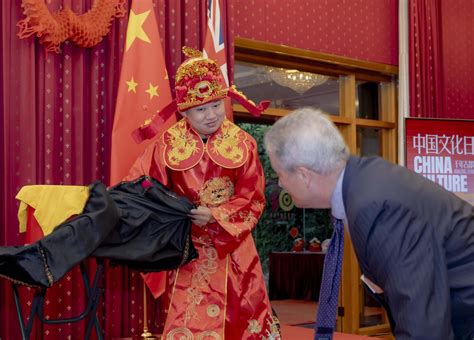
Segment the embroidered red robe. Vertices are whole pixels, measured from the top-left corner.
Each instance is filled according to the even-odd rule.
[[[164,339],[253,339],[280,339],[276,320],[273,316],[265,286],[260,262],[251,233],[263,211],[265,204],[264,190],[265,180],[262,167],[259,161],[256,142],[251,136],[226,119],[220,128],[204,142],[186,121],[184,118],[166,131],[156,143],[148,148],[132,169],[131,176],[150,175],[178,194],[185,196],[196,204],[209,207],[216,222],[201,228],[193,225],[192,238],[200,257],[177,270],[170,294],[171,299],[163,334]]]

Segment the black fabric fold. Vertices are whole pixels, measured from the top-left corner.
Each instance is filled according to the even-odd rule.
[[[99,182],[90,185],[88,198],[83,213],[58,226],[53,232],[34,244],[26,246],[0,247],[0,275],[15,282],[35,286],[48,287],[65,275],[71,268],[89,256],[109,258],[114,264],[125,265],[141,271],[150,272],[174,269],[197,257],[197,252],[191,240],[191,221],[188,215],[193,206],[186,198],[177,196],[157,181],[144,175],[135,181],[123,182],[109,189]]]
[[[134,182],[124,182],[112,188],[110,194],[118,209],[120,217],[120,223],[118,227],[113,229],[107,237],[94,252],[93,256],[110,258],[114,264],[122,264],[141,271],[157,271],[173,269],[197,257],[197,253],[191,241],[191,222],[188,215],[194,205],[184,197],[178,197],[157,181],[148,177],[143,177]],[[149,187],[147,182],[145,187],[141,184],[145,181],[151,182]]]

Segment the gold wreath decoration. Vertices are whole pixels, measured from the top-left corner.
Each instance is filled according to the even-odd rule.
[[[27,17],[16,23],[19,28],[18,36],[21,40],[35,34],[48,51],[60,52],[60,44],[68,39],[81,47],[91,47],[99,43],[109,31],[112,21],[117,17],[122,17],[127,13],[125,2],[127,0],[96,0],[89,11],[81,15],[77,15],[68,7],[54,13],[51,13],[43,0],[22,0],[23,13]]]

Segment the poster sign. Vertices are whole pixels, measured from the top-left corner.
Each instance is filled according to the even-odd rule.
[[[439,184],[449,191],[453,192],[470,203],[474,205],[474,121],[467,120],[430,119],[416,118],[407,118],[405,121],[406,167]]]

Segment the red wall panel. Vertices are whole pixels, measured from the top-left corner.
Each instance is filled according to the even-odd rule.
[[[314,0],[310,1],[300,0],[235,0],[234,12],[235,16],[234,26],[236,36],[315,51],[363,60],[398,66],[398,0]]]
[[[446,118],[474,119],[474,22],[472,18],[474,17],[474,2],[471,0],[452,0],[441,2],[443,58],[445,80],[446,102]]]

